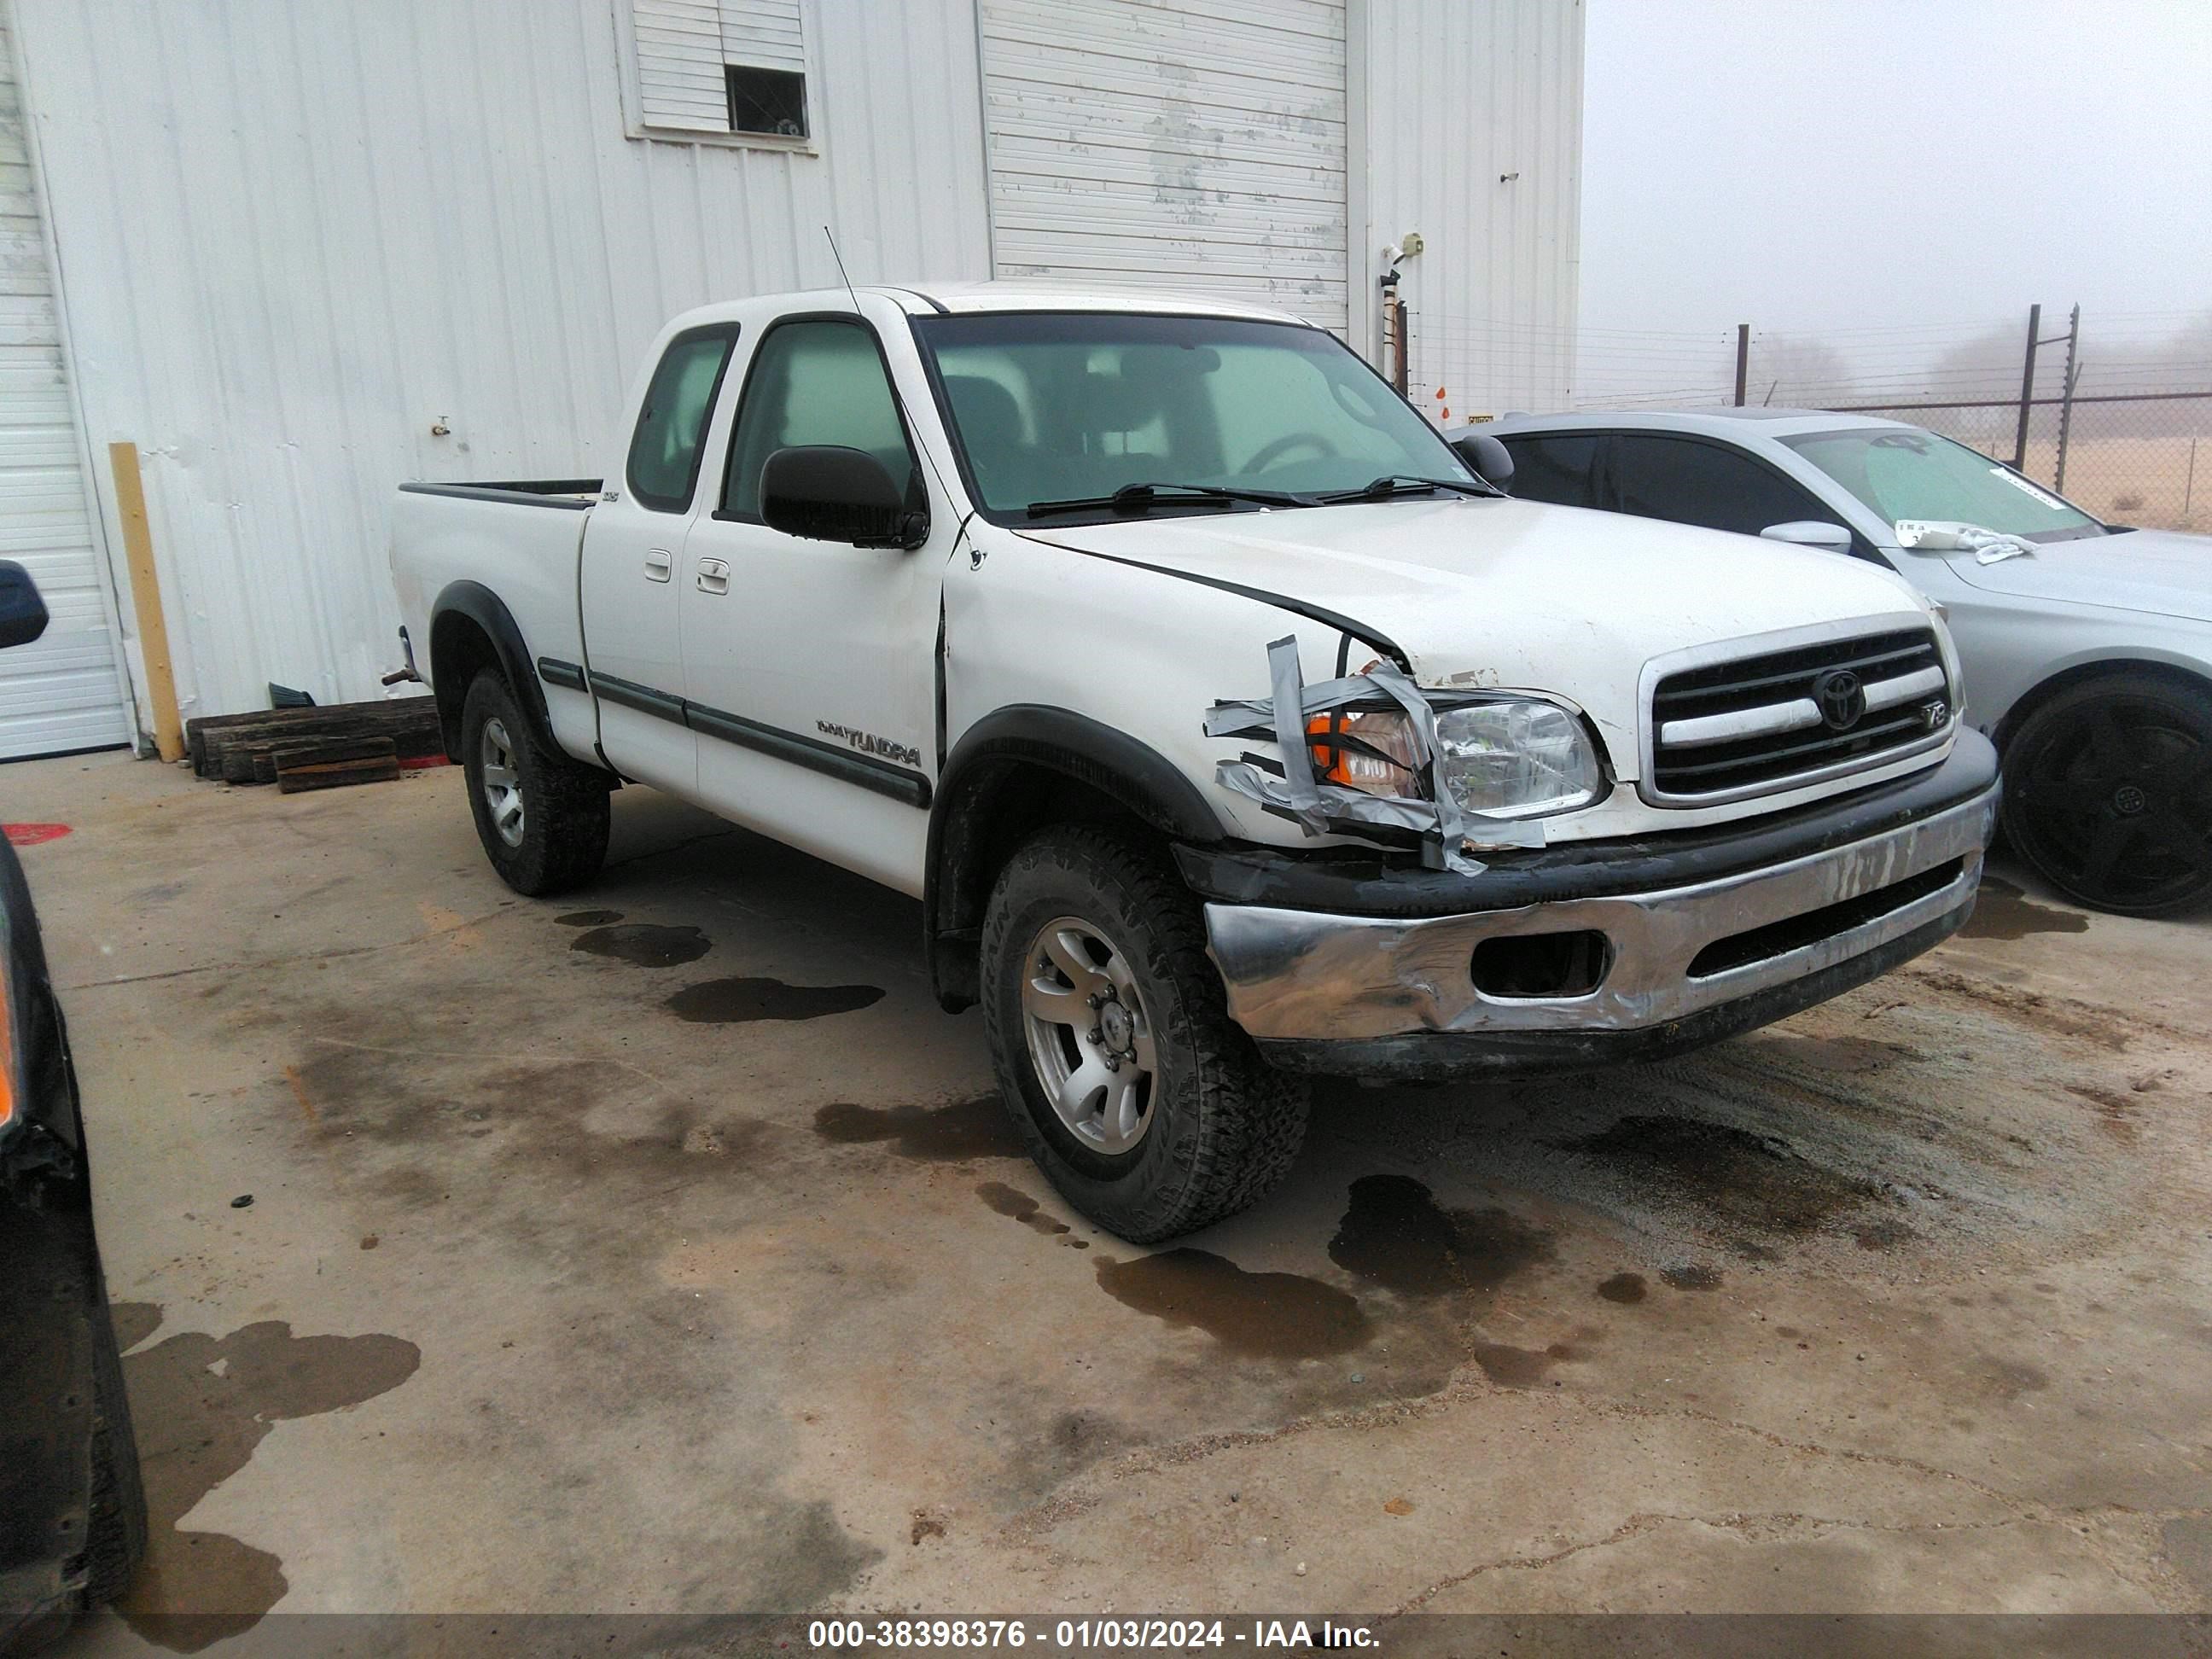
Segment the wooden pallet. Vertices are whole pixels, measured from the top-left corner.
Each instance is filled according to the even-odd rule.
[[[240,785],[280,781],[276,757],[280,750],[383,741],[391,746],[383,753],[402,758],[442,755],[445,743],[433,698],[412,698],[203,717],[186,723],[186,747],[197,776]]]

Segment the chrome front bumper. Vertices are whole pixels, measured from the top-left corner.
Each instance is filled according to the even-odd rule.
[[[1351,1041],[1414,1033],[1629,1032],[1660,1025],[1814,975],[1918,930],[1971,904],[1996,821],[1998,793],[1995,789],[1917,821],[1830,850],[1705,883],[1647,893],[1572,899],[1504,909],[1418,919],[1370,918],[1216,902],[1205,905],[1210,954],[1224,979],[1230,1014],[1257,1040]],[[1475,985],[1472,965],[1475,946],[1487,939],[1577,930],[1598,931],[1610,942],[1610,962],[1595,990],[1571,997],[1489,995]],[[1957,860],[1957,874],[1937,888],[1904,894],[1895,908],[1850,918],[1837,930],[1718,971],[1692,976],[1690,964],[1707,946],[1874,893]]]

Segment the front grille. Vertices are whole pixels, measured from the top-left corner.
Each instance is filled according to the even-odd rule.
[[[1674,799],[1739,794],[1780,787],[1810,775],[1853,770],[1926,741],[1948,724],[1954,700],[1932,631],[1922,628],[1827,641],[1676,672],[1658,680],[1650,711],[1653,792]]]

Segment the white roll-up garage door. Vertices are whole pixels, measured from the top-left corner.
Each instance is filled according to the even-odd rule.
[[[36,581],[50,613],[48,629],[36,642],[0,650],[0,758],[12,758],[127,743],[133,734],[117,667],[117,641],[101,590],[105,580],[83,475],[38,198],[22,135],[23,123],[11,42],[0,33],[0,558],[20,562]]]
[[[1346,21],[1343,0],[1243,0],[1232,9],[1182,0],[983,0],[981,15],[995,274],[1215,292],[1279,306],[1342,333],[1347,311]]]

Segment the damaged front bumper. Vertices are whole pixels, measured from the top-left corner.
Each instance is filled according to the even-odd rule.
[[[1436,872],[1405,872],[1413,896],[1393,895],[1388,874],[1340,883],[1365,915],[1226,899],[1219,871],[1200,880],[1211,954],[1224,977],[1230,1012],[1274,1063],[1300,1070],[1407,1078],[1590,1066],[1678,1052],[1770,1022],[1876,976],[1956,931],[1970,915],[1999,801],[1994,756],[1984,738],[1966,732],[1943,766],[1904,785],[1731,836],[1703,836],[1687,858],[1656,842],[1610,860],[1599,854],[1459,879],[1463,908],[1427,915],[1445,895]],[[1249,879],[1242,886],[1255,898],[1271,880]],[[1296,884],[1273,879],[1286,897]]]

